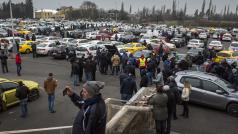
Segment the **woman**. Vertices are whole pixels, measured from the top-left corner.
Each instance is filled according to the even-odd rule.
[[[191,86],[189,82],[187,81],[185,81],[184,84],[184,86],[181,97],[182,98],[183,110],[182,116],[185,116],[183,117],[188,118],[189,116],[189,108],[188,107],[189,97],[191,90]]]

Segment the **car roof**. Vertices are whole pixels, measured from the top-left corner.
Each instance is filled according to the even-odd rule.
[[[203,72],[197,71],[185,70],[187,71],[180,71],[175,74],[177,75],[192,76],[199,78],[208,79],[212,80],[213,81],[217,80],[219,78],[217,77],[213,74]]]
[[[3,82],[9,81],[9,80],[4,78],[0,78],[0,83]]]
[[[233,53],[235,51],[231,51],[226,50],[218,52],[219,53]]]

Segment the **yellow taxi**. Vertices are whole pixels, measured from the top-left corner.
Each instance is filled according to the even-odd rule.
[[[140,51],[145,49],[147,48],[140,43],[128,43],[126,44],[125,44],[123,48],[125,51],[130,53],[133,54],[138,51]]]
[[[234,61],[238,59],[238,52],[232,51],[221,51],[217,53],[215,59],[214,57],[213,61],[219,63],[223,60],[225,59],[229,62],[230,62]]]
[[[31,31],[24,29],[19,29],[18,32],[23,35],[26,35],[29,34],[27,35],[31,34]]]
[[[27,41],[23,42],[23,43],[19,45],[19,52],[22,53],[27,53],[27,54],[32,52],[32,44],[36,42],[33,41]]]
[[[17,86],[18,88],[18,82],[21,81],[22,81],[24,85],[28,87],[30,91],[30,93],[28,97],[28,100],[31,101],[39,97],[39,84],[37,82],[26,80],[11,80],[3,78],[0,78],[0,111],[4,111],[9,107],[11,106],[19,103],[19,99],[15,97],[16,91]]]

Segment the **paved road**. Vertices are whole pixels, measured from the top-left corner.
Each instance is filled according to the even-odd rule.
[[[23,65],[22,76],[18,77],[16,74],[16,68],[13,60],[9,60],[9,66],[10,74],[0,74],[1,77],[23,79],[28,79],[36,81],[43,85],[43,82],[49,72],[54,72],[55,76],[59,83],[56,94],[56,113],[54,114],[48,112],[47,103],[47,96],[44,91],[41,91],[41,97],[37,100],[33,102],[29,103],[29,115],[27,119],[22,119],[19,117],[20,113],[20,107],[16,106],[9,108],[9,110],[0,114],[0,131],[13,130],[26,129],[41,128],[50,127],[65,126],[72,125],[75,116],[76,116],[78,109],[73,105],[68,97],[63,97],[62,92],[66,84],[67,85],[72,85],[72,83],[69,76],[70,72],[70,67],[69,63],[64,60],[54,60],[48,57],[41,57],[36,59],[32,59],[29,55],[23,55]],[[238,122],[238,118],[235,118],[228,115],[225,112],[217,110],[195,105],[191,104],[190,107],[190,119],[184,119],[181,117],[177,120],[172,122],[172,130],[179,133],[184,134],[237,134],[238,130],[237,126]],[[102,91],[104,98],[119,98],[119,82],[117,77],[109,75],[105,76],[98,73],[97,76],[97,80],[106,81],[106,87]],[[178,106],[178,113],[181,113],[182,106]],[[183,48],[179,50],[184,52],[187,50]],[[78,87],[74,92],[79,92]]]

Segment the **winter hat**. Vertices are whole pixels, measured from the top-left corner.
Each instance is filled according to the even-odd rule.
[[[83,89],[84,87],[90,95],[93,96],[98,95],[99,94],[101,89],[104,88],[105,83],[100,81],[88,81],[83,85]]]
[[[163,88],[164,91],[168,91],[170,89],[168,85],[164,85]]]

